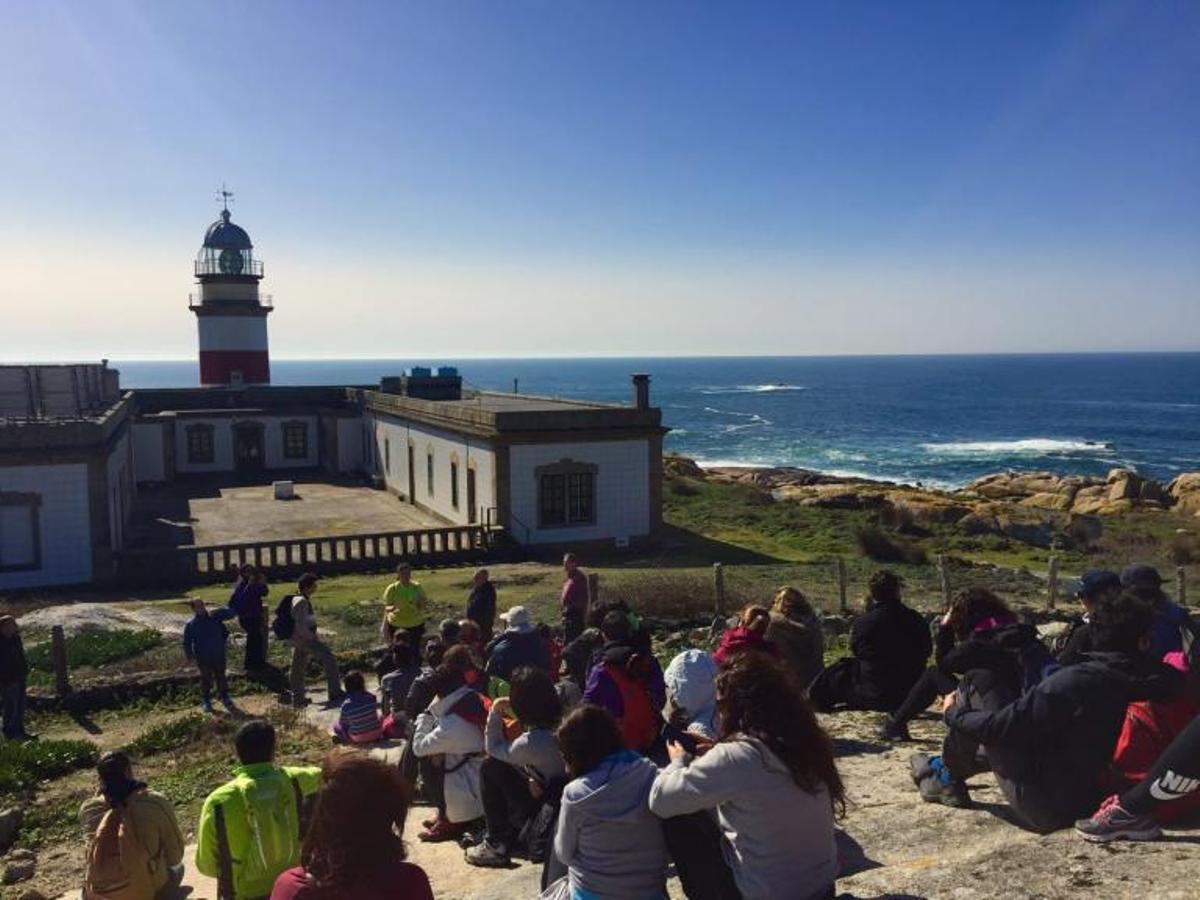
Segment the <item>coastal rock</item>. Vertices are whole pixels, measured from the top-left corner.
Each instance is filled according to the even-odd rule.
[[[707,476],[705,470],[690,458],[679,456],[664,456],[663,463],[664,473],[669,476],[703,479]]]
[[[13,884],[31,879],[36,871],[37,862],[36,855],[30,850],[24,849],[12,850],[5,859],[2,873],[0,873],[0,881],[4,884]]]
[[[15,842],[19,833],[23,819],[23,810],[19,807],[9,807],[0,812],[0,854],[5,853]]]
[[[1174,506],[1177,510],[1186,514],[1200,517],[1200,471],[1178,475],[1167,487],[1168,494],[1172,499]]]
[[[856,485],[833,484],[808,487],[784,487],[776,490],[776,495],[782,499],[793,499],[801,505],[840,509],[857,509],[878,508],[884,504],[884,498],[878,493],[864,491]]]
[[[910,515],[913,521],[922,524],[952,524],[961,520],[971,512],[970,506],[956,501],[945,495],[922,492],[892,491],[884,494],[884,499],[896,509],[900,515]]]

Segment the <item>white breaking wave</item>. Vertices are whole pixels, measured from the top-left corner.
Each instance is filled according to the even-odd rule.
[[[700,393],[710,395],[752,393],[797,392],[808,389],[804,386],[781,383],[769,383],[765,384],[743,385],[720,387],[700,388]]]
[[[920,448],[928,453],[947,456],[981,457],[1004,456],[1024,456],[1028,457],[1076,455],[1086,453],[1108,454],[1114,450],[1113,445],[1106,442],[1041,438],[1007,441],[977,441],[930,443],[921,443]]]

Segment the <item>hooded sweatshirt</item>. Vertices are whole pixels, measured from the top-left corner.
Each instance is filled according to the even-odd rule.
[[[778,647],[783,661],[794,675],[802,688],[806,688],[824,668],[824,633],[820,622],[814,616],[801,619],[793,619],[773,611],[764,637]]]
[[[715,808],[724,838],[723,851],[743,900],[766,900],[820,896],[832,886],[837,876],[837,854],[834,835],[834,818],[829,796],[824,787],[812,794],[799,787],[782,761],[759,740],[740,734],[713,746],[702,758],[674,762],[658,774],[650,790],[649,807],[656,815],[666,818]]]
[[[682,652],[672,659],[664,673],[667,701],[663,714],[669,721],[679,714],[684,721],[681,725],[682,729],[710,739],[716,739],[716,707],[715,684],[718,668],[711,654],[702,650],[691,649]]]
[[[555,839],[555,855],[569,870],[569,881],[573,897],[583,896],[600,900],[660,900],[665,895],[666,873],[669,860],[660,822],[649,810],[647,796],[658,770],[652,762],[629,751],[622,751],[606,758],[592,771],[569,782],[564,790]]]

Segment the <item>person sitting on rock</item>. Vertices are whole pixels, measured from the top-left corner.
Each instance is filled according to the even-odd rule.
[[[716,740],[718,732],[718,720],[716,698],[716,681],[718,666],[712,655],[706,651],[698,649],[690,649],[682,652],[672,659],[664,673],[666,700],[663,715],[667,722],[684,732],[709,740]]]
[[[666,702],[665,684],[661,668],[652,653],[636,638],[627,613],[613,610],[605,616],[601,629],[605,642],[589,674],[583,696],[584,703],[599,706],[608,711],[618,723],[628,748],[641,753],[649,753],[658,738],[662,727],[661,714]]]
[[[371,743],[381,740],[384,734],[377,698],[367,690],[364,675],[358,671],[351,671],[344,677],[343,684],[345,695],[339,711],[339,717],[333,728],[334,739],[354,744]]]
[[[1082,574],[1076,589],[1076,596],[1083,608],[1083,614],[1072,619],[1067,628],[1054,643],[1053,650],[1060,664],[1069,665],[1082,661],[1093,649],[1089,623],[1095,604],[1105,597],[1118,595],[1122,590],[1121,579],[1117,573],[1105,570],[1090,570]]]
[[[406,638],[401,634],[390,647],[385,659],[377,668],[380,679],[380,697],[383,715],[402,712],[411,686],[423,670],[414,655]]]
[[[551,896],[605,900],[661,900],[666,894],[668,856],[661,824],[648,807],[649,792],[658,770],[653,762],[624,747],[622,733],[613,717],[604,709],[585,703],[568,715],[556,733],[570,782],[564,788],[554,842],[554,857],[568,869],[564,880],[550,885]]]
[[[987,670],[995,674],[1004,684],[1007,691],[1014,697],[1037,683],[1057,665],[1033,626],[1021,623],[1003,600],[985,588],[973,587],[958,592],[952,599],[948,610],[939,623],[935,636],[935,665],[927,669],[918,680],[901,706],[877,734],[882,740],[909,741],[908,723],[932,704],[937,697],[952,693],[958,686],[959,678],[969,671]]]
[[[1095,651],[1078,664],[1060,668],[1018,697],[1000,676],[989,670],[969,670],[944,705],[948,731],[941,756],[914,755],[909,763],[923,800],[960,807],[971,804],[965,779],[990,767],[1019,825],[1042,834],[1068,826],[1096,808],[1109,783],[1111,762],[1130,702],[1174,697],[1184,686],[1184,675],[1148,655],[1154,608],[1133,593],[1126,593],[1097,602],[1091,621]]]
[[[545,670],[523,665],[513,672],[510,696],[493,701],[485,729],[485,749],[488,757],[481,766],[481,790],[487,830],[483,841],[465,853],[468,864],[486,867],[507,867],[520,832],[537,811],[545,794],[556,786],[560,791],[565,777],[565,769],[554,732],[561,717],[561,705],[553,681]]]
[[[870,576],[866,611],[854,621],[850,634],[851,656],[838,661],[824,670],[809,686],[809,697],[818,711],[829,712],[839,709],[873,710],[891,712],[899,707],[925,669],[932,647],[930,628],[922,616],[902,602],[899,577],[883,569]]]
[[[824,631],[815,610],[801,591],[793,587],[783,587],[776,592],[771,607],[770,620],[764,637],[779,648],[782,660],[792,673],[801,689],[806,689],[824,668]]]
[[[1183,650],[1200,638],[1200,630],[1186,609],[1169,599],[1162,589],[1163,579],[1155,568],[1147,564],[1141,563],[1128,566],[1121,573],[1122,587],[1142,598],[1154,608],[1155,616],[1151,631],[1151,644],[1148,651],[1154,659],[1162,659],[1166,654]]]
[[[765,637],[771,621],[770,610],[758,605],[749,605],[742,610],[735,625],[723,633],[717,650],[712,655],[719,667],[732,662],[735,656],[745,651],[760,651],[779,658],[779,648]]]
[[[269,900],[434,900],[427,874],[418,866],[407,862],[403,833],[411,798],[409,786],[397,768],[365,754],[347,750],[336,750],[327,755],[322,765],[320,795],[304,838],[299,866],[284,871],[276,880]]]
[[[426,822],[426,830],[417,835],[421,841],[433,843],[458,840],[466,831],[468,826],[483,815],[480,791],[480,771],[484,754],[484,729],[488,712],[484,697],[468,685],[461,670],[449,664],[450,652],[433,675],[431,681],[436,697],[433,703],[416,717],[410,749],[418,760],[421,779],[426,793],[433,801],[437,811],[435,818]]]
[[[697,756],[675,741],[667,744],[671,764],[656,775],[649,796],[649,810],[663,818],[664,835],[686,896],[692,900],[763,900],[831,897],[838,870],[838,854],[834,837],[835,813],[844,813],[845,791],[834,760],[832,744],[786,667],[767,653],[736,654],[717,675],[717,702],[720,724],[717,742],[701,746]]]
[[[532,666],[550,672],[550,657],[545,642],[524,606],[515,606],[498,616],[505,626],[505,630],[490,643],[486,651],[487,663],[486,668],[488,675],[510,682],[513,671],[520,666]]]
[[[183,878],[184,841],[171,802],[161,794],[148,789],[145,783],[134,779],[130,757],[124,751],[108,751],[101,756],[96,769],[99,780],[99,794],[81,804],[79,818],[87,847],[84,886],[84,897],[116,896],[118,890],[132,888],[143,896],[159,898],[173,897]]]
[[[202,874],[218,878],[222,897],[244,900],[268,896],[279,874],[299,863],[306,799],[319,789],[321,768],[281,766],[275,765],[276,733],[271,723],[257,719],[241,726],[235,735],[234,744],[239,764],[231,781],[213,791],[204,801],[197,830],[196,867]]]

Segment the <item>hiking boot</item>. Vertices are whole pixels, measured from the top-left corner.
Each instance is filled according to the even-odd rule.
[[[931,764],[935,757],[922,753],[911,754],[909,759],[910,771],[911,776],[915,785],[920,786],[922,781],[933,774],[933,770]]]
[[[508,848],[502,844],[494,844],[486,839],[477,845],[466,850],[465,857],[468,863],[475,866],[489,868],[507,868],[511,863]]]
[[[418,835],[419,840],[426,843],[438,843],[456,841],[461,837],[465,830],[464,826],[460,824],[453,824],[445,819],[439,819],[430,827]]]
[[[924,801],[962,809],[969,808],[972,804],[968,790],[964,782],[954,779],[947,779],[941,775],[935,773],[922,780],[919,786],[920,795]]]
[[[1121,806],[1118,797],[1114,795],[1107,799],[1091,818],[1076,821],[1075,828],[1081,837],[1087,841],[1102,843],[1116,840],[1139,841],[1153,841],[1162,838],[1162,830],[1156,821],[1149,816],[1130,813]]]
[[[911,742],[912,738],[907,728],[907,725],[903,723],[896,723],[890,719],[876,731],[876,737],[881,740],[887,742]]]

